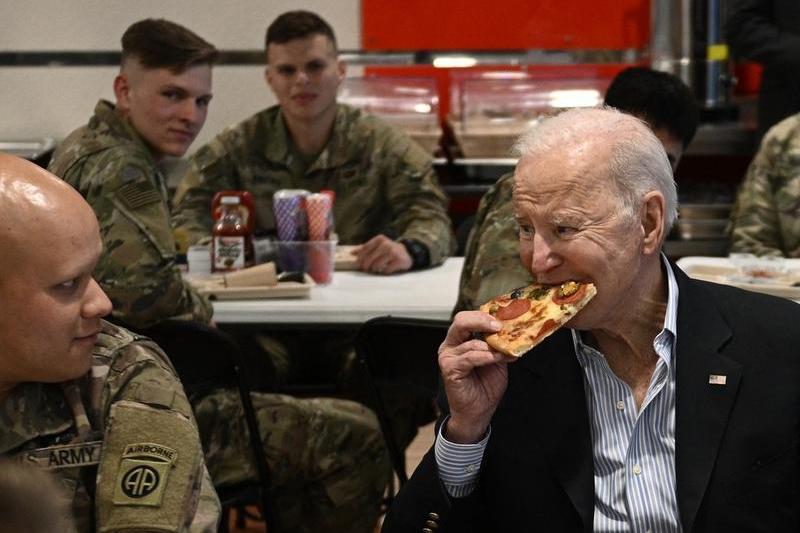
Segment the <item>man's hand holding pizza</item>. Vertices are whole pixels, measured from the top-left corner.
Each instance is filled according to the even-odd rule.
[[[491,349],[485,341],[473,338],[473,332],[484,333],[496,333],[502,328],[501,323],[490,315],[479,311],[465,311],[457,314],[444,341],[440,346],[438,359],[450,410],[450,415],[443,435],[453,443],[476,443],[484,436],[493,415],[506,389],[507,383],[507,364],[511,359],[504,355]]]

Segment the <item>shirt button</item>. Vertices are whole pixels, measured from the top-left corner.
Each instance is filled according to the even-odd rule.
[[[622,402],[621,400],[616,402],[616,408],[621,411],[623,411],[625,406],[623,400]]]
[[[640,465],[636,464],[637,465],[634,465],[632,470],[634,474],[638,476],[639,475],[642,473],[642,469],[641,469]]]
[[[472,473],[476,471],[476,466],[473,464],[471,464],[465,467],[465,471],[469,473]]]

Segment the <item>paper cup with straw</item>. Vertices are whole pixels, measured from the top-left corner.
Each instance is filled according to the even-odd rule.
[[[275,192],[273,196],[273,207],[279,241],[290,242],[304,241],[307,236],[307,225],[306,214],[303,203],[303,198],[310,192],[300,189],[282,189]],[[283,271],[306,271],[306,257],[303,249],[289,246],[280,246],[279,251],[279,260]]]
[[[308,271],[312,278],[319,284],[327,284],[331,281],[333,269],[333,260],[335,253],[335,242],[332,246],[330,241],[332,201],[331,195],[323,193],[314,193],[305,197],[304,202],[308,223],[309,240],[308,257]]]

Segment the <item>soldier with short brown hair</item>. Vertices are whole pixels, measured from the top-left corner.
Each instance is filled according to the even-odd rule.
[[[74,131],[60,144],[49,166],[50,170],[75,187],[94,208],[100,222],[105,250],[98,265],[97,276],[113,303],[112,318],[135,328],[145,328],[167,318],[191,319],[206,322],[212,317],[211,305],[183,280],[176,266],[175,245],[171,231],[166,182],[157,164],[167,156],[178,157],[183,155],[203,126],[211,97],[211,66],[217,56],[216,48],[189,30],[170,21],[147,19],[131,25],[122,37],[123,50],[120,71],[114,81],[116,105],[101,99],[88,124]]]
[[[375,117],[336,101],[336,92],[345,74],[345,65],[339,58],[333,30],[320,16],[306,11],[291,11],[276,17],[266,33],[267,82],[279,103],[224,131],[196,152],[175,196],[173,221],[178,242],[182,249],[211,235],[212,220],[209,205],[215,192],[226,189],[245,189],[254,194],[256,202],[255,232],[264,235],[275,235],[276,225],[271,198],[278,189],[334,190],[336,197],[333,212],[339,243],[362,245],[357,254],[359,269],[378,274],[389,274],[441,264],[455,247],[446,205],[447,200],[433,172],[431,156],[402,132]]]

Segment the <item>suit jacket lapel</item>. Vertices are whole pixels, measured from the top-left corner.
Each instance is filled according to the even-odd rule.
[[[732,337],[730,329],[700,284],[689,279],[680,269],[673,265],[679,289],[679,299],[677,323],[676,372],[676,466],[677,498],[683,531],[690,532],[705,492],[738,390],[741,376],[741,364],[720,354],[721,347]],[[711,376],[725,376],[723,385],[722,379]]]
[[[518,372],[516,378],[520,380],[517,390],[521,396],[520,402],[532,421],[525,431],[529,433],[528,437],[539,442],[547,457],[547,462],[583,520],[584,531],[592,532],[594,505],[594,484],[590,426],[587,413],[582,371],[575,356],[571,336],[566,329],[547,339],[538,350],[516,363],[527,372]]]

